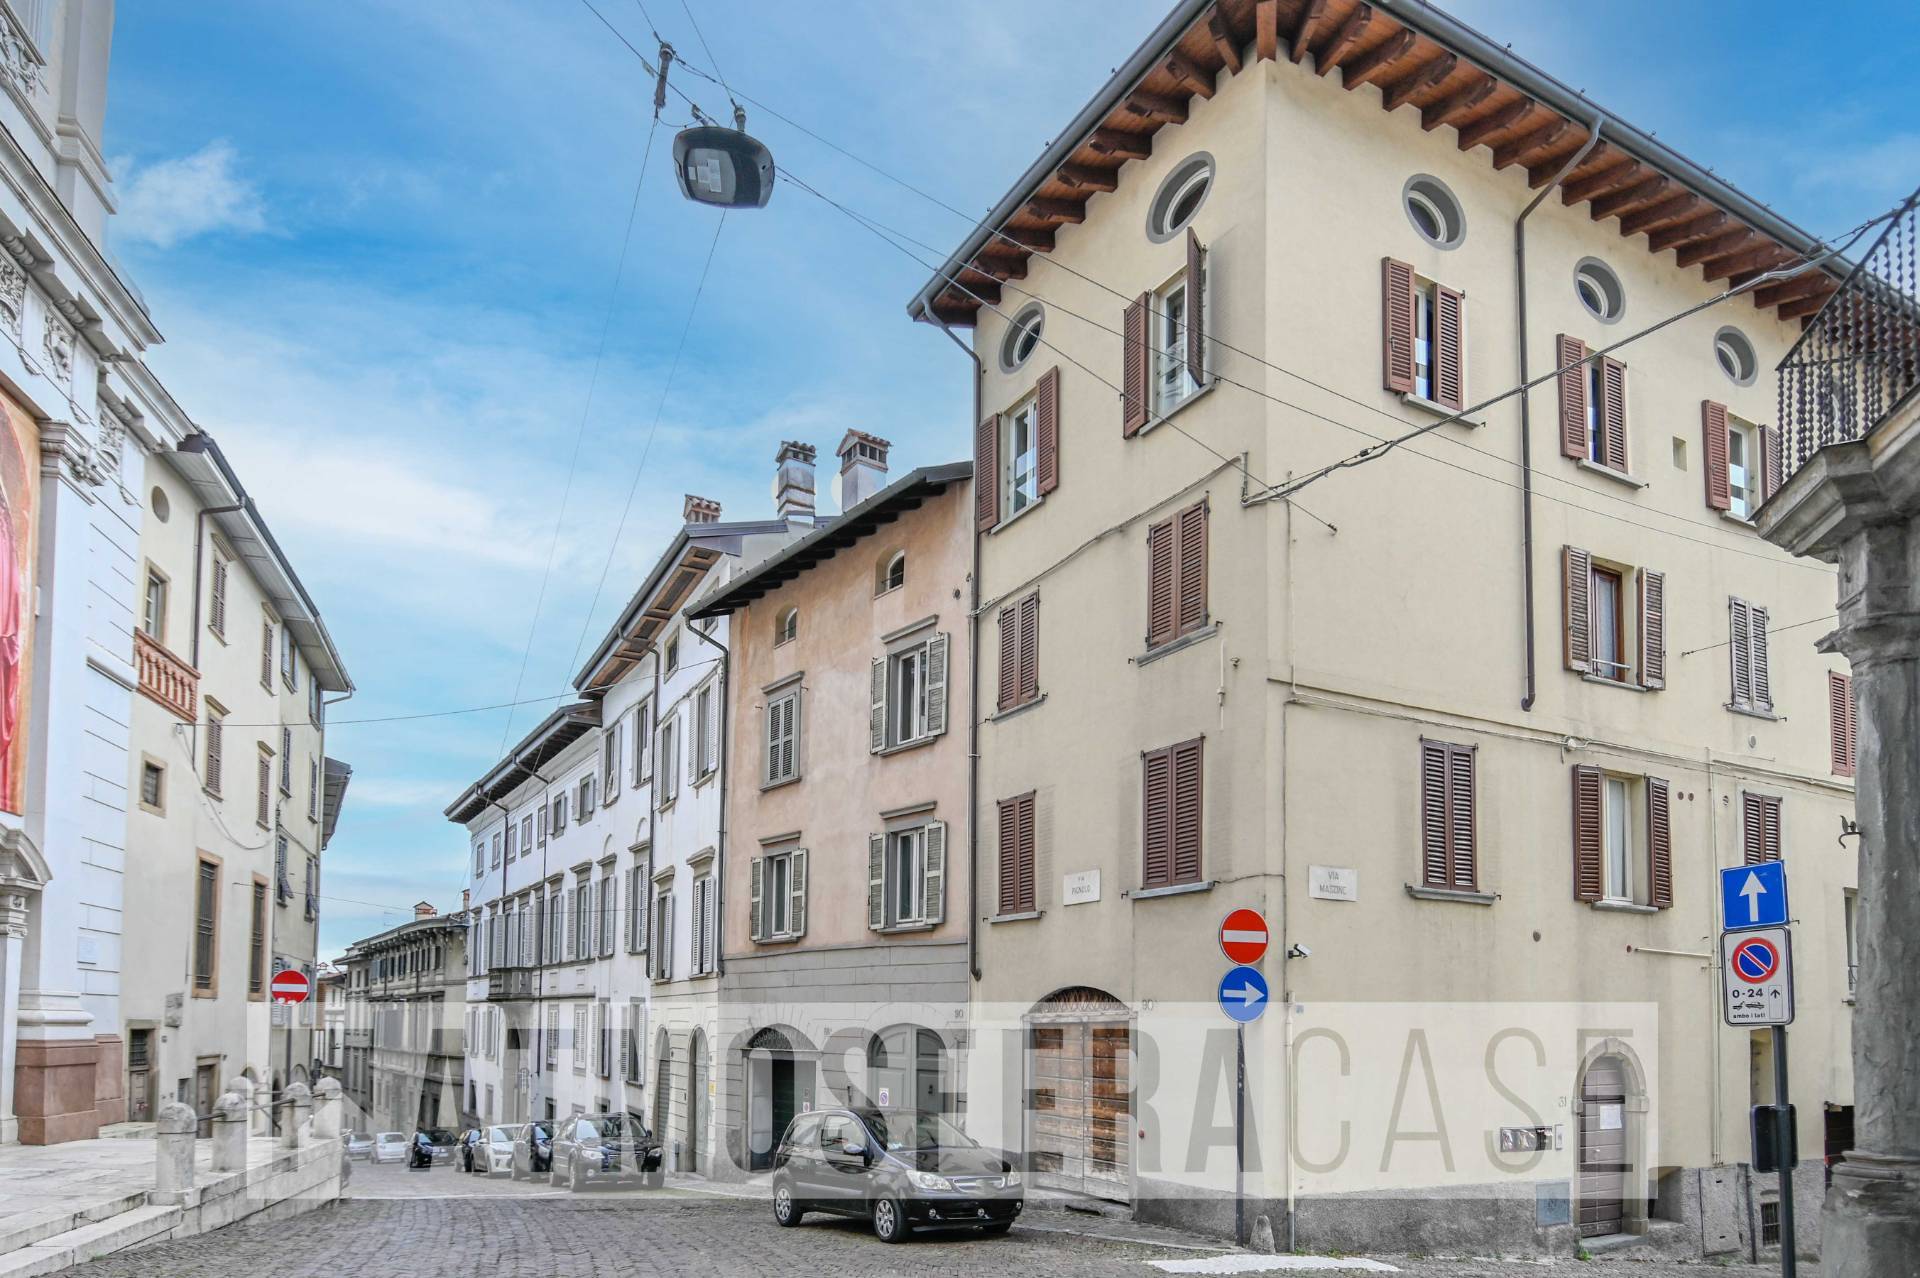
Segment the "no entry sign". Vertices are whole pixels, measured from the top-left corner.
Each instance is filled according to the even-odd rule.
[[[1230,912],[1222,922],[1219,933],[1220,948],[1227,959],[1236,966],[1257,963],[1267,951],[1269,940],[1267,923],[1262,914],[1250,908],[1240,908]]]
[[[290,968],[277,973],[272,979],[270,989],[273,1002],[287,1004],[299,1004],[308,1000],[311,990],[311,983],[308,977],[299,970]]]

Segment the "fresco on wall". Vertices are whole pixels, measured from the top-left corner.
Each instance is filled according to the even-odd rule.
[[[39,435],[32,416],[1,394],[0,405],[7,421],[0,431],[0,809],[18,816],[23,813],[31,693],[32,585],[35,566],[39,468]]]

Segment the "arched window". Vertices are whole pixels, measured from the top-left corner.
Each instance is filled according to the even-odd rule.
[[[904,551],[897,551],[881,561],[876,580],[875,595],[887,593],[904,585],[906,558]]]
[[[775,622],[774,635],[774,642],[776,646],[789,642],[797,637],[798,611],[796,607],[789,607],[778,614]]]

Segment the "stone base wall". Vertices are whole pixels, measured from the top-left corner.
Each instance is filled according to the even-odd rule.
[[[99,1126],[103,1127],[127,1121],[128,1105],[123,1039],[117,1034],[102,1034],[95,1037],[94,1106]]]
[[[23,1040],[17,1043],[14,1103],[20,1143],[41,1145],[96,1138],[102,1123],[97,1109],[99,1044],[93,1040],[60,1040]],[[124,1097],[120,1116],[124,1119]]]

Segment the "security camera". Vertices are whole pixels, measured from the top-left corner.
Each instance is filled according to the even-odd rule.
[[[1286,952],[1288,958],[1299,959],[1309,958],[1311,954],[1310,948],[1304,944],[1293,943]]]

